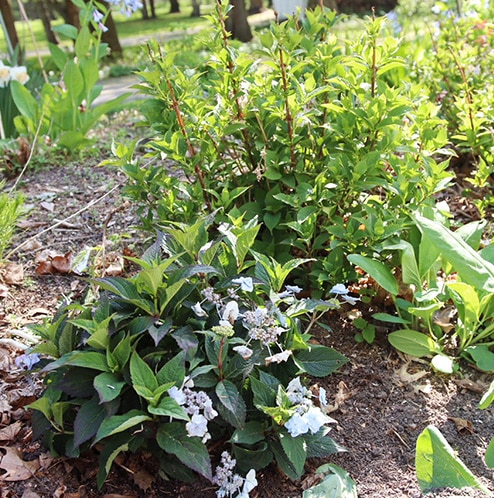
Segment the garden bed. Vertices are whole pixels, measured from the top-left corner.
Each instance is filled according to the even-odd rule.
[[[360,497],[421,497],[414,470],[415,441],[420,432],[429,424],[436,425],[464,462],[490,490],[494,491],[493,473],[485,467],[483,456],[494,426],[494,413],[492,409],[481,411],[476,406],[491,379],[485,374],[465,365],[456,376],[442,376],[433,373],[427,363],[409,359],[395,352],[388,343],[385,329],[379,329],[374,345],[356,343],[352,317],[358,312],[367,315],[371,310],[361,305],[357,311],[346,303],[341,310],[325,316],[324,321],[332,331],[320,328],[313,331],[317,341],[345,355],[350,360],[339,372],[318,382],[327,390],[332,417],[337,421],[331,432],[333,439],[349,451],[321,460],[309,460],[303,479],[293,483],[273,465],[258,472],[258,485],[250,496],[279,498],[300,497],[303,490],[319,482],[315,470],[324,463],[333,462],[348,471],[357,484]],[[119,195],[124,179],[115,169],[94,167],[102,158],[94,154],[73,162],[61,157],[53,164],[30,173],[23,179],[22,189],[32,209],[22,222],[23,229],[14,242],[15,247],[56,223],[60,223],[56,229],[47,231],[14,253],[10,261],[22,264],[24,275],[17,283],[3,283],[0,304],[0,337],[23,342],[16,332],[53,314],[63,299],[80,300],[84,298],[88,286],[80,277],[66,273],[40,274],[40,254],[49,250],[58,255],[76,254],[85,247],[101,246],[104,240],[113,242],[106,255],[140,254],[144,245],[141,233],[132,227],[136,221],[132,205],[125,203]],[[217,488],[202,479],[190,484],[159,480],[156,463],[146,454],[127,454],[117,460],[102,490],[98,491],[96,485],[98,447],[76,459],[52,458],[31,435],[31,413],[22,408],[41,392],[41,382],[37,377],[25,376],[15,361],[22,351],[4,343],[0,348],[0,478],[2,482],[1,497],[107,497],[128,496],[215,497]],[[428,496],[447,497],[478,497],[486,495],[473,489],[455,490],[447,489]],[[78,215],[66,220],[67,216],[79,211]]]

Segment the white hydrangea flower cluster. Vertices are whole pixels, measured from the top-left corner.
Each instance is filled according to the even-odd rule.
[[[234,473],[236,462],[227,451],[224,451],[221,456],[221,463],[216,469],[215,475],[213,478],[213,483],[219,486],[217,493],[217,498],[232,497],[238,492],[237,498],[249,498],[249,492],[257,486],[257,481],[255,475],[255,470],[251,469],[244,479],[238,474]]]
[[[169,396],[177,402],[192,419],[186,424],[187,436],[192,437],[196,436],[202,438],[203,443],[209,440],[211,436],[208,431],[208,423],[218,415],[217,411],[213,408],[212,401],[204,391],[196,391],[192,390],[193,382],[191,379],[180,389],[175,386],[168,390]]]
[[[287,397],[294,406],[295,412],[290,419],[286,422],[285,427],[293,438],[300,435],[305,434],[310,431],[313,434],[317,433],[324,424],[329,423],[334,423],[335,420],[325,415],[321,409],[313,404],[311,391],[302,385],[298,376],[288,384],[286,391]],[[326,393],[324,389],[319,387],[319,401],[322,407],[327,404],[326,397]]]
[[[10,81],[17,81],[23,85],[25,85],[29,80],[29,76],[27,72],[27,68],[24,66],[9,66],[0,61],[0,88],[4,88],[8,85]]]
[[[248,311],[244,313],[244,323],[248,329],[250,338],[254,340],[259,340],[263,345],[268,346],[273,343],[276,343],[279,337],[285,330],[277,324],[276,320],[267,308],[258,307],[253,311]]]

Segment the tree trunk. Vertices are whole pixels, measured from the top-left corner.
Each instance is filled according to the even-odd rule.
[[[49,7],[46,2],[46,0],[37,0],[36,5],[38,14],[42,22],[44,29],[46,38],[48,42],[58,45],[59,44],[59,40],[55,33],[51,28],[51,22],[52,18]]]
[[[11,5],[10,0],[0,0],[0,14],[2,15],[5,28],[5,34],[8,39],[7,42],[10,50],[14,51],[19,44],[19,40],[15,26],[15,22]],[[20,54],[18,58],[21,58]]]
[[[227,20],[227,29],[232,33],[232,37],[243,42],[248,42],[253,38],[250,26],[247,20],[247,12],[245,4],[245,0],[230,0],[230,3],[233,7],[229,13],[229,16]]]
[[[152,19],[156,19],[157,17],[155,8],[155,4],[154,0],[149,0],[150,7],[151,13],[151,17]]]
[[[147,8],[147,4],[146,0],[142,0],[142,6],[141,11],[143,20],[148,20],[149,18],[149,16]]]
[[[170,13],[179,13],[180,11],[178,0],[170,0],[170,6],[171,4]]]
[[[250,5],[249,14],[255,14],[260,13],[263,9],[263,0],[251,0]]]
[[[111,57],[115,57],[122,54],[122,49],[121,45],[119,41],[117,29],[114,21],[112,16],[111,9],[110,5],[105,1],[103,2],[105,6],[110,11],[105,23],[108,30],[102,34],[102,42],[107,43],[111,51]]]
[[[76,5],[73,4],[71,0],[66,0],[66,8],[65,15],[64,19],[67,23],[72,25],[79,29],[81,28],[80,23],[79,14],[79,10]]]
[[[192,12],[191,17],[199,17],[201,16],[200,11],[200,1],[196,0],[192,0],[192,8],[193,8]]]

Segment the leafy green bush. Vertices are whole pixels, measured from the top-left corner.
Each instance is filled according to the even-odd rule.
[[[306,458],[323,456],[342,450],[329,436],[326,424],[333,421],[324,413],[325,391],[311,392],[302,375],[327,376],[348,360],[332,349],[310,342],[308,331],[301,332],[300,317],[312,312],[316,314],[338,307],[338,302],[296,299],[300,289],[284,285],[285,279],[304,260],[294,260],[282,266],[264,256],[255,254],[256,262],[246,259],[259,228],[254,221],[240,226],[222,224],[220,238],[208,242],[209,223],[203,221],[170,229],[139,259],[134,260],[142,270],[132,278],[104,278],[91,281],[103,290],[99,300],[91,305],[72,305],[61,309],[54,321],[34,328],[44,340],[31,351],[48,357],[41,361],[46,387],[44,395],[29,406],[36,411],[34,426],[37,435],[44,434],[46,442],[53,451],[75,457],[97,442],[103,445],[98,483],[102,485],[118,452],[146,448],[160,460],[162,475],[188,480],[196,472],[222,486],[221,471],[214,478],[209,452],[230,447],[240,472],[249,474],[274,460],[290,478],[297,479],[303,474]],[[232,469],[231,457],[222,455],[223,467]]]
[[[13,194],[4,192],[0,192],[0,213],[2,213],[0,217],[0,260],[1,262],[6,249],[10,243],[16,227],[16,223],[22,213],[22,209],[24,197],[20,194]],[[4,182],[0,182],[0,190],[2,190],[4,186]]]
[[[481,211],[492,202],[489,186],[494,168],[494,151],[493,147],[494,111],[494,73],[492,69],[494,62],[494,43],[492,19],[494,8],[490,3],[463,1],[460,16],[457,11],[449,9],[447,3],[437,2],[435,7],[436,21],[432,25],[429,42],[421,43],[422,51],[416,54],[415,65],[417,79],[427,82],[432,98],[440,104],[440,116],[447,120],[448,137],[459,157],[457,162],[463,173],[469,169],[471,176],[470,181],[478,188],[485,188],[485,195],[476,201]]]
[[[442,121],[436,117],[437,107],[428,101],[424,84],[412,84],[407,76],[404,61],[398,56],[399,42],[392,38],[380,38],[384,19],[368,20],[366,32],[356,41],[341,43],[332,31],[337,19],[333,12],[317,9],[302,19],[292,19],[280,25],[273,25],[259,36],[260,49],[251,54],[232,47],[224,27],[224,12],[209,18],[214,26],[207,71],[183,70],[174,64],[175,54],[162,54],[156,45],[152,45],[153,69],[141,73],[140,91],[152,97],[146,104],[146,116],[155,138],[150,144],[156,158],[167,158],[166,168],[160,160],[141,168],[133,158],[132,148],[118,147],[118,161],[129,178],[126,193],[140,204],[143,225],[150,230],[159,227],[169,220],[188,222],[195,219],[197,213],[219,211],[218,216],[251,219],[257,215],[262,224],[255,246],[256,250],[284,262],[296,257],[315,258],[298,273],[298,284],[317,290],[356,277],[344,256],[352,251],[368,255],[381,250],[384,242],[400,235],[409,225],[407,214],[418,206],[431,201],[431,196],[447,184],[446,163],[438,164],[432,154],[446,143],[446,133]]]

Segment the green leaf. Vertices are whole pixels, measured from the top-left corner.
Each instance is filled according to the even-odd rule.
[[[131,357],[130,364],[130,370],[132,382],[133,386],[144,387],[153,392],[158,388],[158,382],[152,370],[146,362],[139,356],[137,352],[134,352]]]
[[[57,45],[53,44],[54,43],[49,43],[49,48],[51,56],[57,67],[59,71],[63,71],[64,67],[68,60],[68,56],[66,52]]]
[[[244,428],[235,430],[229,441],[230,443],[239,444],[245,444],[252,445],[261,441],[265,439],[265,426],[260,422],[254,421],[250,421],[245,424]]]
[[[133,409],[123,415],[115,415],[103,421],[98,431],[93,444],[101,440],[102,439],[121,432],[147,421],[153,420],[146,413],[136,409]]]
[[[489,407],[494,401],[494,380],[490,385],[487,391],[482,397],[479,403],[479,408],[481,409],[485,409]]]
[[[72,25],[68,24],[62,24],[64,25],[56,26],[52,27],[52,31],[53,31],[63,36],[72,40],[76,40],[77,39],[78,31],[76,27]]]
[[[116,457],[122,452],[128,451],[129,447],[129,440],[130,436],[127,434],[119,434],[116,438],[112,438],[110,441],[106,441],[100,454],[99,461],[99,470],[97,480],[98,489],[101,489],[111,468],[111,466]]]
[[[82,99],[82,95],[84,88],[84,80],[79,66],[71,59],[66,65],[63,77],[66,87],[71,99],[72,103],[77,105],[81,103]]]
[[[32,121],[37,121],[38,117],[38,104],[27,88],[26,88],[19,82],[14,80],[10,82],[10,86],[11,94],[15,104],[22,115],[26,117]]]
[[[494,437],[493,437],[490,442],[487,448],[485,455],[485,461],[487,466],[492,469],[494,468]]]
[[[401,324],[405,325],[410,323],[410,321],[402,318],[398,316],[389,314],[390,313],[374,313],[373,315],[372,313],[372,318],[390,323],[394,323]]]
[[[269,442],[270,447],[276,459],[276,462],[280,468],[290,479],[295,480],[300,478],[302,474],[298,473],[296,469],[291,461],[287,456],[281,444],[278,440],[274,439]],[[299,440],[303,442],[303,438]]]
[[[89,351],[75,351],[66,354],[57,360],[47,365],[43,370],[46,372],[54,370],[62,366],[78,366],[101,371],[109,371],[105,355],[101,353]]]
[[[405,284],[413,284],[417,289],[421,289],[423,285],[422,279],[423,275],[420,275],[414,248],[408,241],[401,241],[397,244],[387,246],[386,249],[393,250],[401,250],[402,279]]]
[[[211,463],[209,458],[209,454],[206,447],[198,437],[189,437],[183,424],[178,422],[171,422],[173,423],[162,424],[159,429],[157,435],[157,441],[159,446],[167,452],[173,454],[185,465],[211,481],[212,477]]]
[[[251,377],[250,380],[251,388],[254,395],[254,406],[274,406],[276,402],[277,391],[280,384],[279,381],[277,386],[270,385],[263,382],[263,379],[258,380],[254,377]]]
[[[185,376],[185,353],[182,351],[166,363],[158,372],[156,377],[159,384],[163,384],[171,382],[175,383],[176,386],[182,386]]]
[[[126,384],[126,382],[122,380],[120,376],[114,373],[106,372],[97,375],[94,379],[94,386],[99,396],[99,403],[105,403],[111,401],[119,396],[123,388]]]
[[[215,391],[221,403],[230,414],[229,418],[235,428],[243,428],[245,424],[246,410],[245,402],[238,391],[235,385],[231,382],[227,380],[223,380],[216,385]]]
[[[327,464],[320,467],[316,470],[316,474],[321,474],[325,475],[324,479],[317,485],[308,489],[303,492],[302,498],[358,498],[356,483],[352,480],[350,476],[346,471],[335,465],[331,464]]]
[[[429,355],[439,350],[439,348],[431,337],[411,329],[403,329],[398,331],[393,332],[388,335],[388,339],[392,346],[400,351],[415,357],[421,357]]]
[[[334,372],[343,365],[348,362],[348,359],[333,349],[322,345],[310,345],[309,349],[300,351],[298,351],[294,357],[294,360],[299,369],[303,372],[316,377],[324,377]]]
[[[429,237],[433,243],[440,251],[442,255],[454,268],[464,282],[468,283],[477,289],[481,289],[487,292],[494,292],[494,265],[487,261],[459,236],[439,223],[420,216],[416,215],[416,221],[421,230]]]
[[[347,452],[346,448],[338,444],[329,436],[324,434],[328,432],[328,428],[322,428],[315,434],[309,434],[311,433],[304,434],[303,438],[307,445],[307,458],[323,458],[329,455],[341,452]]]
[[[89,50],[90,46],[91,35],[88,26],[84,24],[81,28],[76,39],[75,44],[74,50],[77,57],[81,60],[84,58]]]
[[[160,416],[169,417],[176,419],[188,421],[191,420],[187,414],[181,406],[173,399],[169,397],[164,397],[157,406],[149,406],[148,410],[151,414]]]
[[[95,396],[88,401],[84,403],[78,411],[74,421],[74,446],[79,446],[93,437],[97,432],[100,426],[107,414],[106,407],[99,404],[98,397]]]
[[[279,435],[281,445],[288,459],[291,463],[296,474],[300,477],[304,472],[304,467],[307,457],[305,440],[301,437],[292,437],[288,432],[282,431]]]
[[[347,258],[350,262],[359,267],[371,276],[381,287],[394,296],[398,295],[399,291],[398,283],[388,267],[381,262],[358,254],[352,254],[347,256]]]
[[[443,487],[452,487],[456,488],[471,487],[477,488],[488,494],[489,492],[455,454],[453,450],[441,433],[435,426],[429,425],[418,437],[416,445],[416,455],[415,462],[417,479],[420,487],[423,492]]]
[[[472,346],[465,348],[465,353],[469,354],[479,369],[486,371],[494,371],[494,353],[490,350],[489,346],[480,344],[478,345]]]

